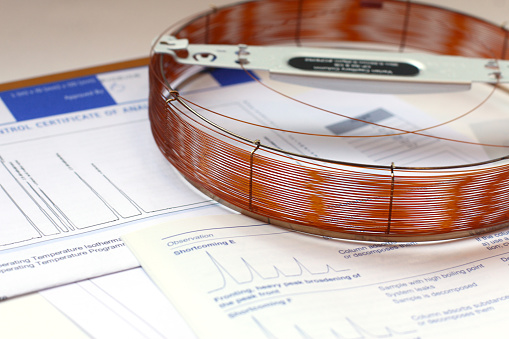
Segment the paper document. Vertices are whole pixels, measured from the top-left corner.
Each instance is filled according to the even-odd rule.
[[[136,339],[142,339],[146,338],[157,339],[175,338],[182,339],[196,339],[195,335],[182,317],[154,284],[141,268],[133,269],[75,283],[39,292],[39,294],[51,303],[69,319],[91,337],[95,339],[125,338]]]
[[[138,266],[137,262],[119,238],[126,228],[135,228],[142,221],[184,213],[220,213],[224,209],[189,187],[171,167],[154,143],[147,114],[148,72],[147,66],[13,90],[0,93],[0,211],[0,299]]]
[[[181,313],[200,338],[452,338],[476,338],[500,335],[505,332],[507,315],[509,311],[509,292],[505,286],[509,275],[509,230],[504,230],[474,238],[430,243],[378,243],[335,240],[300,233],[265,224],[241,215],[227,215],[176,220],[132,233],[123,237],[146,271]]]
[[[39,294],[32,294],[5,301],[0,303],[0,311],[1,337],[11,339],[24,339],[28,338],[49,339],[85,339],[90,337],[77,326],[66,315],[60,312]]]

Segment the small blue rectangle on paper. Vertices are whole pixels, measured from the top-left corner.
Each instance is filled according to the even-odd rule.
[[[3,92],[0,95],[5,105],[17,121],[23,121],[84,110],[114,105],[115,101],[110,95],[96,76],[89,76],[80,78],[62,81]]]
[[[236,69],[226,69],[218,68],[210,71],[210,73],[217,82],[222,86],[227,86],[239,84],[254,81],[253,77],[258,79],[255,74],[249,71],[240,70]]]

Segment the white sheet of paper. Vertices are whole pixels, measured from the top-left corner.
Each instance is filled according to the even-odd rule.
[[[54,307],[39,294],[32,294],[0,302],[0,319],[1,337],[11,339],[24,339],[28,338],[49,339],[67,339],[71,338],[75,339],[90,338],[89,336],[73,323],[73,321]]]
[[[141,268],[133,269],[39,292],[40,294],[87,334],[96,339],[123,338],[168,338],[193,339],[197,338],[182,317]]]
[[[509,276],[509,231],[503,230],[475,238],[431,243],[375,243],[335,240],[303,234],[265,224],[241,215],[229,215],[176,220],[126,235],[123,239],[141,262],[142,266],[189,323],[200,338],[356,338],[364,337],[429,338],[477,338],[504,334],[509,308],[509,293],[505,284]]]
[[[119,238],[127,229],[135,229],[143,221],[186,213],[196,214],[227,213],[224,209],[189,187],[158,150],[151,134],[147,113],[148,73],[147,66],[0,93],[0,122],[0,194],[0,299],[130,268],[139,264]],[[77,111],[65,113],[69,108],[77,107]],[[91,104],[96,108],[78,109]],[[111,98],[103,102],[99,98]]]

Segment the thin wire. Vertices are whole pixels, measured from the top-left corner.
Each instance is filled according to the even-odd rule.
[[[487,102],[491,98],[495,91],[499,86],[499,81],[497,77],[497,83],[493,85],[491,90],[487,97],[473,108],[457,117],[442,123],[413,131],[410,131],[394,127],[384,125],[364,120],[351,117],[335,112],[313,105],[290,96],[269,86],[254,76],[243,67],[242,63],[240,63],[241,68],[255,81],[259,84],[273,92],[293,101],[306,106],[328,113],[366,124],[372,125],[383,128],[399,131],[402,133],[373,135],[358,135],[354,136],[350,135],[328,135],[307,133],[284,130],[283,131],[290,133],[304,134],[325,137],[352,138],[388,137],[408,134],[412,134],[447,141],[473,145],[485,146],[490,147],[509,148],[509,145],[502,145],[481,143],[466,141],[443,137],[420,133],[420,132],[440,127],[465,117],[475,111]],[[219,113],[200,107],[212,113],[220,115]],[[263,128],[272,129],[271,127],[266,126]],[[222,114],[221,116],[228,118],[230,118]],[[252,124],[244,121],[242,121],[247,124]],[[259,125],[253,124],[259,127]]]
[[[407,35],[408,31],[408,26],[410,18],[411,4],[412,6],[411,0],[406,0],[406,4],[405,13],[401,38],[399,49],[400,52],[403,52],[406,46]]]
[[[388,222],[387,229],[385,233],[390,234],[391,223],[392,219],[393,204],[394,198],[395,178],[395,172],[394,174],[395,166],[393,161],[391,164],[391,180],[390,197],[389,206],[388,211],[389,209]]]
[[[475,142],[460,140],[449,138],[420,133],[422,131],[439,127],[460,119],[471,113],[487,102],[498,86],[494,85],[488,96],[480,103],[475,107],[462,115],[445,122],[429,127],[413,131],[410,131],[394,127],[387,126],[359,119],[342,115],[301,101],[271,88],[246,71],[253,79],[257,79],[258,83],[267,88],[287,98],[307,106],[329,113],[341,116],[348,119],[379,127],[401,131],[402,133],[383,134],[373,135],[340,135],[322,134],[305,132],[290,130],[258,124],[229,116],[218,112],[200,105],[184,97],[180,96],[182,100],[190,104],[203,110],[230,120],[249,125],[265,129],[294,134],[330,138],[369,138],[390,137],[409,134],[413,134],[425,137],[466,144],[490,147],[509,148],[509,145],[501,145]]]
[[[262,147],[265,151],[275,155],[284,157],[290,160],[294,160],[299,157],[299,161],[308,165],[314,165],[314,162],[307,162],[303,159],[331,164],[336,164],[350,167],[354,167],[368,169],[378,169],[380,170],[391,169],[391,166],[378,165],[359,163],[355,163],[337,160],[315,157],[293,152],[287,151],[260,143],[258,147]],[[232,140],[245,142],[245,145],[258,144],[260,140],[251,140],[234,133],[212,122],[193,110],[186,106],[185,105],[186,110],[190,112],[201,120],[205,122],[205,124],[195,119],[184,111],[175,106],[172,107],[181,114],[195,123],[211,131],[217,132],[218,130],[225,133],[225,136]],[[414,166],[399,166],[398,169],[410,171],[429,170],[429,171],[436,170],[444,171],[451,170],[458,170],[465,169],[469,167],[477,167],[498,162],[505,160],[509,160],[509,155],[501,157],[479,162],[458,165],[442,166],[422,166],[418,167]],[[178,100],[173,101],[178,101],[182,99],[179,95]],[[214,126],[217,130],[212,130]],[[329,169],[334,169],[333,167],[329,167]],[[169,99],[167,102],[171,102]]]
[[[256,146],[252,151],[250,155],[250,166],[249,185],[249,210],[253,212],[252,198],[253,200],[253,165],[255,152],[259,149],[260,145],[260,141],[256,140],[255,142]]]

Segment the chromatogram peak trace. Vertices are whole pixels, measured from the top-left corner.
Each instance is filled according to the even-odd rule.
[[[284,278],[289,278],[300,277],[308,275],[310,276],[325,275],[332,273],[337,273],[351,270],[349,269],[334,269],[330,264],[325,264],[325,269],[318,271],[314,271],[309,269],[296,258],[292,257],[297,269],[295,273],[287,273],[275,265],[272,265],[274,273],[271,275],[263,275],[251,264],[244,258],[240,256],[240,260],[244,268],[247,269],[248,277],[242,280],[237,278],[215,258],[207,251],[207,256],[212,262],[218,273],[220,274],[222,282],[219,287],[212,289],[208,293],[216,292],[226,288],[229,283],[234,283],[238,285],[248,284],[254,282],[256,278],[264,281],[273,279]]]
[[[355,322],[348,317],[343,318],[348,324],[349,329],[342,326],[342,330],[337,330],[334,325],[325,325],[330,327],[330,331],[332,338],[343,339],[370,339],[393,338],[407,338],[410,336],[417,334],[417,330],[397,330],[389,326],[383,326],[383,328],[379,330],[368,330],[366,327]],[[251,317],[256,325],[268,339],[278,339],[280,338],[276,335],[259,320],[255,317]],[[294,328],[297,334],[294,338],[311,339],[318,338],[314,335],[310,334],[310,330],[305,330],[302,325],[300,326],[295,323]]]

